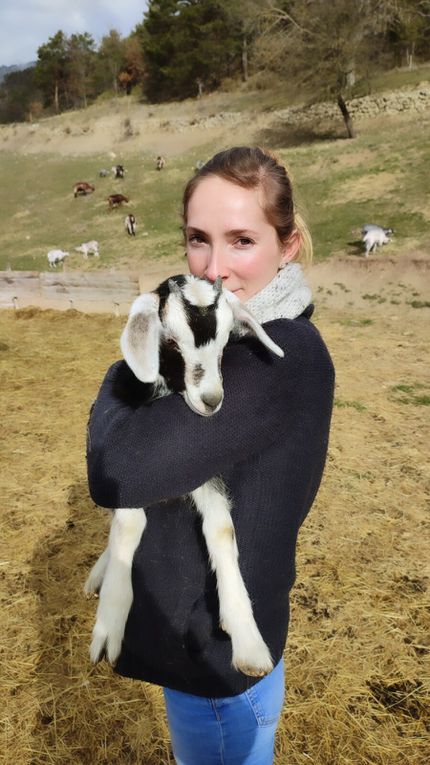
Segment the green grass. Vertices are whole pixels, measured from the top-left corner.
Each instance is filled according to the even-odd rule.
[[[233,129],[231,133],[194,149],[171,157],[163,173],[155,172],[153,158],[143,153],[126,155],[126,145],[121,144],[123,160],[128,172],[123,182],[98,177],[99,168],[112,164],[105,155],[88,157],[27,154],[15,154],[0,150],[0,168],[3,185],[8,191],[0,208],[0,269],[46,270],[46,252],[57,247],[71,251],[83,241],[98,239],[102,258],[88,262],[85,268],[96,269],[109,267],[140,268],[145,261],[182,257],[180,206],[182,190],[197,161],[230,144],[240,143],[240,131]],[[295,131],[293,146],[286,126],[284,133],[266,131],[267,145],[271,145],[289,168],[293,177],[298,205],[304,212],[314,240],[316,260],[324,260],[333,254],[362,255],[359,228],[368,221],[395,228],[394,240],[377,252],[378,258],[430,247],[430,231],[425,199],[428,192],[428,167],[430,163],[430,116],[411,113],[409,119],[387,117],[386,129],[382,130],[380,118],[373,128],[371,120],[355,140],[325,139],[304,133],[301,140]],[[130,196],[130,206],[122,210],[108,211],[106,197],[117,190]],[[73,199],[72,186],[79,179],[95,183],[96,191],[90,197]],[[139,235],[134,240],[126,237],[122,223],[127,210],[136,214]],[[260,95],[244,89],[233,108],[260,106]],[[89,115],[75,112],[66,123],[85,127]],[[82,267],[82,257],[76,254],[67,261],[67,270]],[[213,103],[231,102],[232,94],[218,93]],[[383,183],[388,173],[392,174],[392,185],[378,192],[378,182]],[[181,104],[173,104],[172,117],[180,116]],[[427,303],[413,299],[413,307],[427,307]],[[275,100],[281,96],[278,85],[271,94]],[[340,136],[343,127],[340,117],[335,129]],[[265,106],[270,102],[270,93],[265,93]],[[114,109],[122,109],[120,100]],[[183,108],[188,110],[192,107],[188,102]],[[194,101],[196,112],[201,107]],[[168,105],[162,105],[168,115]]]
[[[430,307],[430,301],[411,300],[413,301],[408,301],[408,304],[412,306],[411,307],[415,308],[419,308]]]
[[[338,321],[342,326],[355,327],[365,327],[370,326],[374,324],[374,319],[365,318],[353,319],[348,318],[346,319],[342,319]]]
[[[60,248],[73,252],[74,247],[85,241],[96,238],[100,243],[101,259],[91,261],[91,268],[104,268],[120,264],[122,260],[136,262],[155,259],[180,252],[181,244],[179,209],[181,190],[190,170],[179,163],[171,172],[156,177],[153,165],[136,158],[127,162],[128,173],[124,181],[98,177],[99,168],[106,165],[106,158],[81,158],[20,156],[1,153],[0,160],[3,182],[15,179],[10,185],[11,192],[0,209],[0,269],[43,270],[47,268],[46,255],[49,249]],[[130,197],[130,204],[122,209],[109,211],[105,197],[118,190]],[[86,180],[94,183],[96,189],[92,196],[73,198],[73,183],[78,180]],[[138,221],[138,234],[135,239],[126,237],[123,220],[128,211],[134,212]],[[82,257],[76,253],[67,262],[67,268],[82,266]]]
[[[424,391],[430,386],[420,383],[400,383],[390,388],[392,400],[405,405],[424,406],[430,406],[430,394]]]
[[[363,412],[367,410],[366,406],[360,402],[356,401],[352,401],[335,398],[334,401],[334,406],[338,408],[352,408],[359,412]]]

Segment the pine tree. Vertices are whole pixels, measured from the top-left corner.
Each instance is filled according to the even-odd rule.
[[[223,78],[237,73],[240,69],[241,44],[240,29],[229,20],[222,3],[215,0],[151,0],[143,22],[137,30],[140,37],[144,53],[145,69],[144,91],[150,101],[157,101],[194,96],[205,90],[211,90],[217,87]]]

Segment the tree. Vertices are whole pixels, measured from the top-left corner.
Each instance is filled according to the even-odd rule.
[[[40,102],[41,94],[37,87],[35,80],[35,71],[33,66],[24,70],[14,71],[6,75],[0,87],[0,122],[11,122],[22,121],[26,119],[32,120],[33,115],[35,116],[40,115]]]
[[[224,3],[217,0],[150,0],[143,22],[137,29],[144,53],[145,67],[144,90],[150,101],[159,101],[194,96],[202,93],[203,89],[210,90],[216,88],[224,77],[231,76],[240,70],[240,29],[232,25],[224,7]]]
[[[144,61],[142,48],[139,37],[136,33],[132,33],[129,37],[125,38],[123,44],[123,67],[118,76],[119,82],[126,91],[128,96],[134,86],[143,81],[144,73]]]
[[[103,37],[98,51],[97,62],[96,78],[98,90],[113,89],[115,93],[118,93],[118,76],[124,65],[124,43],[119,32],[112,28],[107,35]]]
[[[68,91],[70,95],[74,105],[83,105],[86,109],[87,103],[95,58],[95,43],[91,35],[87,33],[81,34],[72,34],[70,38],[67,42],[67,64],[66,68],[67,74]]]
[[[385,30],[392,14],[390,3],[385,0],[357,0],[353,3],[348,0],[290,0],[277,7],[271,4],[266,16],[267,22],[266,35],[276,35],[276,42],[271,47],[276,50],[277,62],[271,61],[283,74],[295,79],[299,87],[305,87],[314,94],[315,98],[335,99],[343,117],[348,137],[354,137],[354,128],[346,101],[347,95],[357,76],[368,72],[371,56],[378,38]]]
[[[392,0],[391,4],[393,13],[390,26],[391,40],[394,49],[399,51],[400,64],[405,58],[407,67],[412,68],[416,55],[422,52],[428,59],[430,39],[430,0]]]
[[[249,74],[249,48],[259,30],[259,23],[262,16],[268,7],[266,0],[237,0],[233,3],[229,0],[220,0],[220,4],[223,8],[228,20],[238,30],[241,41],[241,73],[242,81],[247,82]]]
[[[35,71],[36,79],[43,91],[48,102],[53,101],[56,113],[60,112],[60,102],[61,94],[65,93],[66,74],[67,64],[67,40],[63,32],[60,29],[53,37],[49,38],[47,43],[39,47],[38,52],[38,60],[36,64]]]

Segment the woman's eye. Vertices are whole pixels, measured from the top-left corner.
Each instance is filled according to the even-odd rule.
[[[247,237],[240,237],[237,241],[237,242],[240,246],[245,247],[253,244],[254,243],[253,240]]]
[[[195,235],[190,235],[188,238],[188,243],[195,245],[203,244],[204,240],[200,235],[194,234]]]

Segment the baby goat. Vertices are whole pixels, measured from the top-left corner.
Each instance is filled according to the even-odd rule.
[[[383,228],[374,224],[368,224],[363,226],[361,231],[365,248],[365,257],[368,257],[370,252],[376,249],[376,247],[381,246],[388,243],[393,232],[393,229],[389,228]]]
[[[120,206],[124,203],[128,203],[129,202],[129,198],[122,194],[118,193],[116,194],[112,194],[107,198],[108,206],[109,204],[109,209],[113,209]]]
[[[79,196],[85,196],[94,192],[96,188],[91,184],[87,182],[78,182],[74,184],[73,190],[75,198]]]
[[[147,384],[145,401],[150,401],[173,392],[179,392],[193,411],[203,416],[211,416],[220,409],[223,399],[220,361],[231,330],[251,332],[272,352],[281,357],[285,354],[270,338],[234,294],[222,289],[221,277],[213,284],[203,279],[188,275],[173,277],[161,284],[154,292],[139,296],[132,305],[128,321],[121,338],[121,347],[125,360],[137,379]],[[230,512],[231,506],[222,479],[218,475],[189,494],[203,521],[202,527],[212,568],[216,575],[219,600],[221,626],[232,638],[232,666],[247,675],[262,676],[271,671],[273,665],[269,650],[262,637],[254,619],[251,603],[238,566],[238,551]],[[99,590],[99,601],[90,651],[91,660],[96,663],[104,653],[112,664],[120,653],[126,622],[133,599],[131,572],[133,557],[147,522],[144,509],[123,508],[114,510],[108,545],[92,569],[85,586],[87,595]],[[181,366],[183,371],[178,380],[178,370]]]
[[[95,257],[99,257],[99,243],[95,240],[91,240],[91,241],[83,243],[79,246],[75,247],[75,251],[82,253],[84,259],[88,259],[88,255],[94,255]]]
[[[124,222],[125,228],[127,232],[130,236],[135,236],[136,232],[136,220],[134,215],[130,213],[126,217]]]
[[[69,257],[70,253],[59,249],[54,249],[47,252],[47,257],[50,267],[56,267],[57,263],[64,262],[65,258]]]

